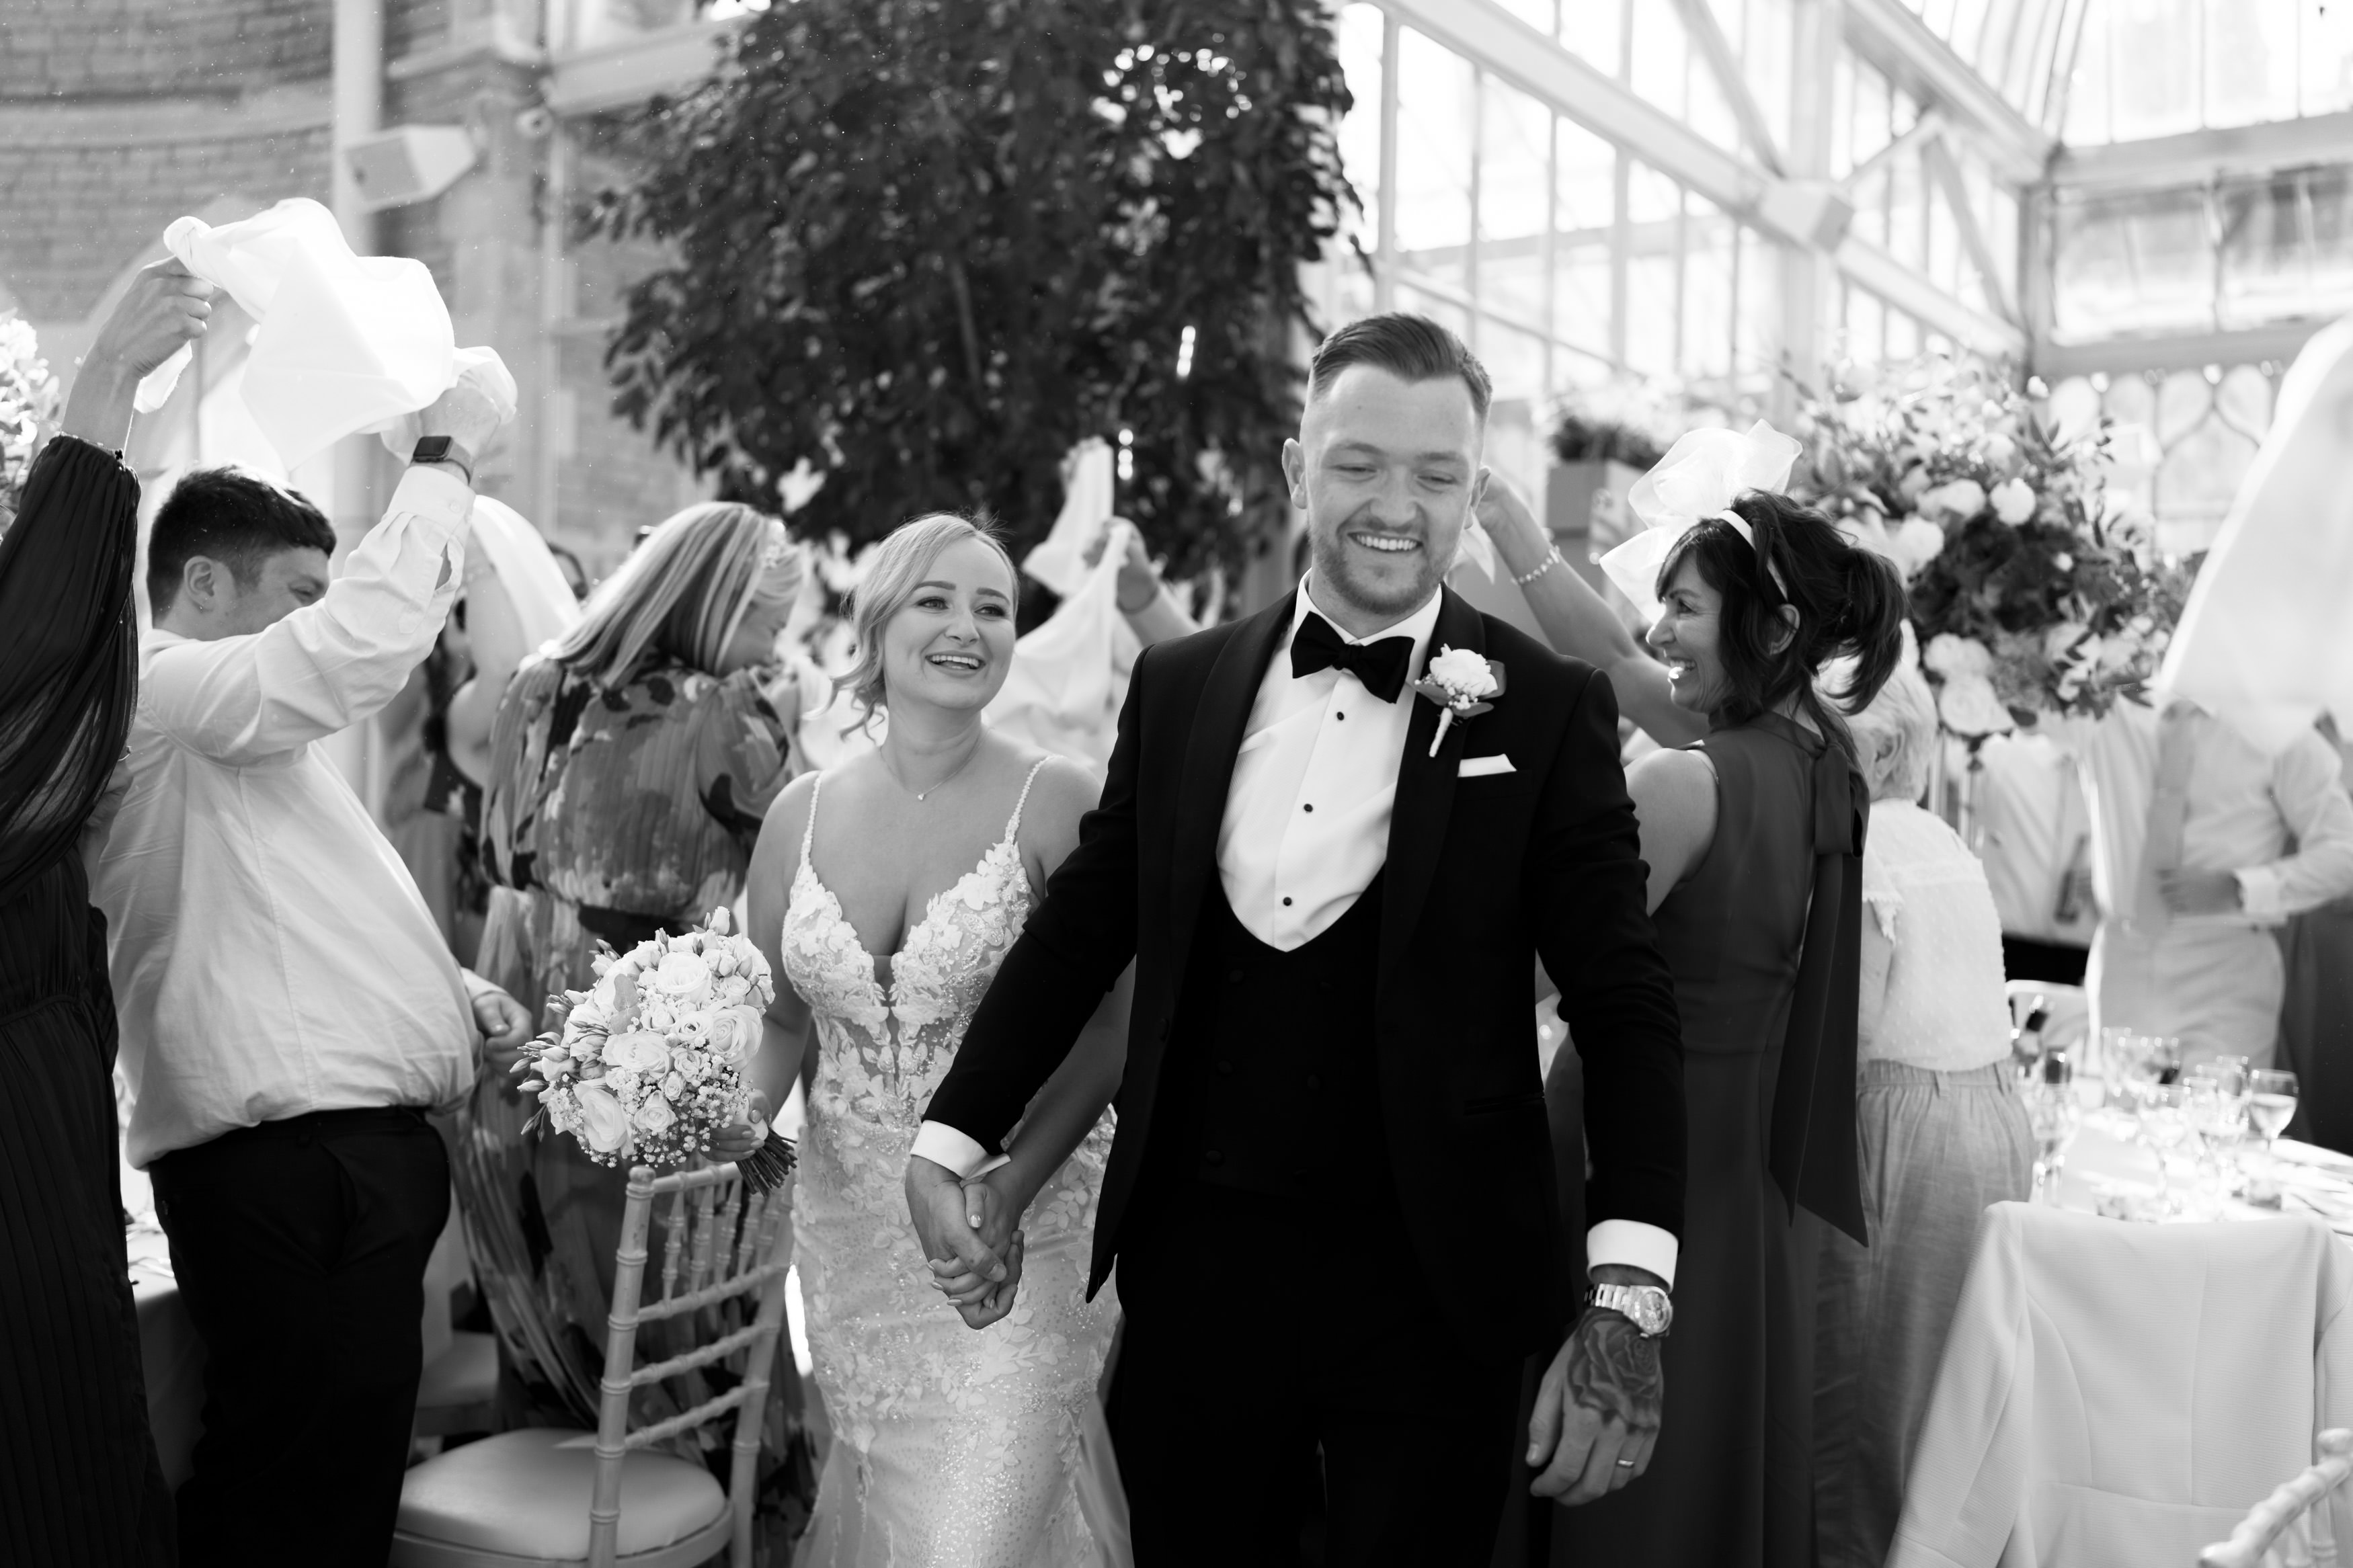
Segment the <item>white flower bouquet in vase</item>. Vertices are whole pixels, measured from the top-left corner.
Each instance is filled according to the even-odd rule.
[[[592,1160],[607,1166],[677,1166],[707,1153],[721,1129],[747,1121],[765,1136],[760,1148],[738,1163],[754,1190],[773,1191],[794,1168],[794,1147],[755,1116],[744,1074],[761,1041],[765,1012],[774,994],[769,965],[747,936],[729,933],[730,915],[723,907],[698,929],[676,935],[659,934],[621,955],[604,948],[594,963],[598,978],[593,988],[550,999],[556,1025],[529,1046],[514,1070],[532,1073],[521,1087],[539,1096],[539,1108],[523,1130],[527,1133],[544,1126],[575,1138]]]

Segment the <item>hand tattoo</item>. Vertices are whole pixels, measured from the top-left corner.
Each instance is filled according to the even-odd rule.
[[[1635,1432],[1656,1431],[1662,1424],[1663,1384],[1658,1341],[1643,1337],[1628,1320],[1613,1312],[1588,1310],[1573,1332],[1565,1381],[1572,1400],[1604,1417],[1615,1418]]]

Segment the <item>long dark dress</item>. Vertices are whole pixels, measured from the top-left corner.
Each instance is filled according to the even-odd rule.
[[[2298,1074],[2301,1100],[2286,1135],[2353,1155],[2353,900],[2346,898],[2295,916],[2281,931],[2285,977],[2275,1065]]]
[[[1665,1406],[1657,1449],[1643,1479],[1590,1505],[1553,1510],[1551,1560],[1557,1564],[1640,1563],[1645,1568],[1809,1568],[1812,1562],[1811,1402],[1819,1217],[1783,1195],[1791,1187],[1833,1215],[1846,1211],[1834,1156],[1841,1148],[1853,1183],[1853,1066],[1860,836],[1852,804],[1866,797],[1841,755],[1797,724],[1770,714],[1711,734],[1703,744],[1716,771],[1717,817],[1713,843],[1695,871],[1665,899],[1654,917],[1659,942],[1675,976],[1683,1041],[1689,1164],[1672,1331],[1664,1345]],[[1815,1100],[1805,1179],[1797,1179],[1790,1133],[1776,1123],[1801,1121],[1809,1090],[1826,1075],[1842,1086],[1844,1117],[1834,1096]],[[1842,986],[1845,1030],[1829,1027]],[[1822,924],[1809,938],[1810,903]]]
[[[36,459],[17,520],[0,539],[0,1563],[92,1565],[174,1561],[173,1509],[148,1427],[134,1306],[127,1276],[111,1072],[117,1040],[102,917],[90,907],[78,838],[99,803],[124,743],[134,701],[136,627],[130,595],[136,545],[138,484],[111,454],[60,436]]]

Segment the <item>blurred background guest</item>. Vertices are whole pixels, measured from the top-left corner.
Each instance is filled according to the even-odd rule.
[[[106,968],[106,921],[90,904],[80,837],[104,834],[96,818],[133,717],[137,626],[132,598],[140,486],[121,459],[140,379],[206,329],[214,289],[170,260],[142,270],[90,346],[56,436],[35,459],[13,521],[0,510],[0,1560],[15,1563],[153,1564],[174,1562],[174,1508],[149,1429],[133,1305],[126,1268],[112,1082],[118,1028]]]
[[[765,812],[801,766],[792,740],[801,711],[829,700],[829,684],[804,661],[779,662],[777,644],[803,589],[804,558],[777,520],[736,503],[693,505],[660,524],[596,594],[579,625],[546,653],[525,659],[498,707],[482,814],[484,868],[507,893],[493,900],[480,963],[533,1001],[592,985],[598,942],[625,951],[661,930],[683,930],[737,900]],[[570,1138],[520,1139],[529,1111],[503,1062],[487,1062],[462,1121],[457,1179],[477,1266],[500,1337],[502,1406],[512,1418],[543,1424],[594,1426],[626,1173],[592,1163]],[[640,1391],[639,1400],[670,1414],[669,1392],[692,1379]],[[661,1354],[648,1328],[640,1331],[640,1356]],[[796,1383],[777,1380],[778,1420]]]
[[[2001,927],[1984,867],[1949,826],[1919,805],[1938,738],[1935,700],[1921,674],[1901,668],[1850,726],[1873,799],[1864,858],[1858,1037],[1861,1172],[1869,1248],[1825,1226],[1820,1277],[1814,1426],[1820,1562],[1826,1568],[1874,1568],[1885,1559],[1902,1507],[1904,1482],[1985,1206],[2028,1196],[2033,1146],[2024,1109],[2011,1088]]]
[[[2287,1135],[2353,1155],[2353,896],[2347,896],[2294,916],[2279,932],[2284,961],[2284,999],[2281,1013],[2277,1066],[2296,1073],[2300,1089],[2297,1112]],[[2351,751],[2333,720],[2324,713],[2316,728],[2344,761]],[[2348,774],[2340,772],[2338,788],[2344,790]]]

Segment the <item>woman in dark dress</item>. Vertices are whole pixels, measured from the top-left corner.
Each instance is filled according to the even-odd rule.
[[[1628,664],[1630,645],[1596,629],[1611,613],[1568,572],[1545,574],[1590,601],[1558,616],[1529,595],[1556,645],[1609,668],[1628,711],[1669,742],[1705,737],[1643,758],[1630,771],[1660,945],[1675,975],[1683,1037],[1689,1156],[1685,1212],[1673,1283],[1674,1322],[1661,1349],[1666,1395],[1661,1429],[1640,1479],[1548,1519],[1552,1563],[1642,1564],[1647,1568],[1810,1568],[1813,1561],[1810,1427],[1817,1226],[1825,1220],[1862,1239],[1854,1096],[1862,837],[1869,801],[1844,725],[1816,686],[1825,663],[1852,662],[1830,694],[1848,712],[1865,705],[1896,665],[1904,612],[1902,585],[1884,560],[1850,545],[1821,515],[1773,493],[1751,490],[1673,537],[1654,580],[1660,608],[1648,637],[1662,664]]]
[[[100,333],[79,375],[59,433],[33,461],[13,523],[0,511],[0,1563],[85,1567],[175,1561],[173,1506],[149,1432],[135,1313],[127,1275],[112,1069],[117,1037],[102,916],[90,907],[79,840],[96,815],[126,738],[135,695],[136,623],[131,592],[137,542],[138,483],[119,459],[138,380],[204,329],[211,289],[170,261],[144,270]]]

